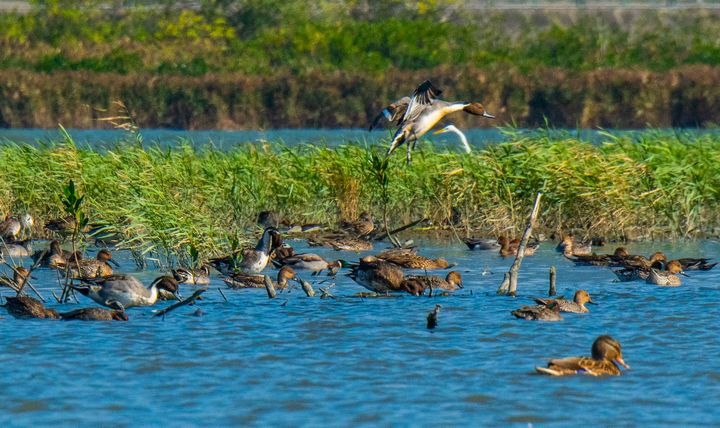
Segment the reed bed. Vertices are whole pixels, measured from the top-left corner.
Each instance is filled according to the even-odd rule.
[[[308,145],[288,147],[280,143],[244,143],[224,152],[209,145],[197,148],[183,141],[173,148],[144,147],[136,142],[120,142],[109,148],[80,147],[69,139],[36,146],[7,143],[0,147],[0,213],[28,211],[41,223],[60,214],[62,189],[72,179],[85,196],[85,209],[91,222],[122,233],[125,247],[183,257],[202,257],[221,252],[247,241],[259,210],[278,210],[289,224],[319,222],[332,225],[341,219],[353,220],[365,209],[381,217],[383,200],[370,157],[385,149],[351,142],[336,148]],[[567,136],[540,133],[528,136],[509,130],[511,142],[490,146],[467,155],[422,144],[410,167],[404,166],[404,156],[393,157],[388,166],[388,207],[390,227],[400,226],[425,216],[427,227],[456,229],[459,235],[494,235],[520,232],[537,191],[545,193],[538,231],[545,234],[571,230],[580,235],[633,239],[698,237],[717,234],[720,203],[720,138],[648,131],[633,138],[607,134],[602,144],[595,145]]]

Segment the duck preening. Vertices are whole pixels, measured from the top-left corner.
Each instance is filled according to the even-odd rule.
[[[376,117],[371,128],[384,117],[396,124],[398,128],[391,142],[387,155],[391,155],[395,150],[403,144],[407,144],[407,163],[411,163],[411,151],[418,140],[429,131],[442,119],[449,114],[460,111],[488,118],[494,118],[494,116],[486,112],[482,104],[475,102],[449,102],[436,98],[443,92],[427,80],[418,86],[411,97],[403,97],[383,109],[380,115]]]
[[[606,375],[620,375],[622,371],[617,367],[620,365],[627,369],[631,368],[624,362],[620,342],[607,335],[602,335],[595,340],[592,346],[591,357],[571,357],[559,359],[551,359],[546,367],[537,367],[535,368],[538,373],[556,376],[561,376],[579,374],[583,374],[595,376]]]

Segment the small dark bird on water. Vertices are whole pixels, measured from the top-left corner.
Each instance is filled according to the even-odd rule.
[[[433,329],[437,326],[438,316],[441,308],[441,304],[436,304],[434,309],[428,314],[427,319],[427,329]]]

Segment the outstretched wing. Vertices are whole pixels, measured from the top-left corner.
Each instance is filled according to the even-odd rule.
[[[423,111],[425,107],[431,104],[443,92],[437,88],[428,80],[427,80],[420,84],[413,94],[406,111],[402,119],[403,122],[414,119]]]
[[[395,125],[399,125],[403,116],[404,116],[411,99],[406,96],[392,103],[383,109],[373,120],[369,128],[370,131],[377,126],[380,121],[384,118]]]

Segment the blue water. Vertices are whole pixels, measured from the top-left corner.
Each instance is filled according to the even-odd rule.
[[[261,131],[250,130],[244,131],[194,131],[159,129],[143,129],[140,133],[144,146],[173,147],[183,142],[199,147],[211,144],[221,149],[226,149],[242,143],[282,142],[290,146],[306,143],[330,146],[351,143],[370,145],[380,143],[385,144],[392,136],[392,131],[379,129],[369,132],[364,129],[277,129]],[[573,130],[553,129],[523,130],[499,128],[485,129],[476,128],[462,130],[466,135],[471,146],[478,148],[491,144],[513,140],[521,136],[540,135],[549,135],[555,138],[572,137],[595,143],[608,140],[607,131],[589,129]],[[123,141],[135,141],[133,136],[121,130],[81,129],[69,129],[68,132],[77,145],[101,148],[112,147]],[[15,143],[27,143],[31,144],[63,141],[63,137],[59,129],[0,129],[0,144]],[[720,135],[720,129],[685,129],[681,130],[665,129],[651,131],[659,135],[676,137],[682,140],[705,135]],[[447,133],[438,135],[426,135],[420,145],[429,144],[461,150],[461,142],[455,134]],[[612,135],[629,137],[648,136],[647,130],[612,130]]]
[[[337,299],[306,298],[299,288],[269,301],[264,290],[227,290],[218,278],[196,306],[179,308],[162,319],[152,317],[153,311],[168,304],[129,310],[130,322],[71,322],[44,320],[16,320],[2,313],[0,363],[4,369],[0,381],[0,425],[126,425],[383,426],[578,426],[695,426],[720,424],[720,343],[716,329],[720,318],[720,270],[692,272],[680,288],[664,288],[638,283],[613,283],[614,276],[608,268],[576,267],[553,251],[553,243],[544,243],[536,256],[524,259],[517,298],[495,296],[495,291],[511,262],[492,252],[469,251],[459,242],[421,241],[421,254],[443,256],[457,263],[466,287],[449,297],[356,298],[352,294],[365,290],[340,274],[333,289]],[[534,365],[543,365],[547,358],[589,354],[592,341],[600,334],[610,334],[622,343],[625,360],[633,368],[619,377],[589,377],[551,378],[533,374]],[[558,266],[558,292],[570,297],[577,288],[587,289],[598,304],[586,315],[567,314],[561,323],[540,323],[513,319],[508,311],[531,302],[531,297],[546,295],[549,265]],[[647,253],[658,248],[671,256],[719,256],[720,243],[713,241],[629,245],[631,252]],[[35,271],[36,281],[47,297],[57,285],[54,271]],[[437,330],[425,329],[425,316],[438,302],[443,305]],[[331,258],[356,259],[356,254],[312,249]],[[135,269],[125,253],[116,254],[126,272]],[[157,270],[138,273],[146,282],[158,274]],[[222,287],[229,301],[225,302],[216,287]],[[83,307],[94,303],[79,295]],[[291,243],[302,251],[304,243],[295,241]],[[486,268],[495,274],[481,275]],[[203,316],[192,316],[200,308]]]

